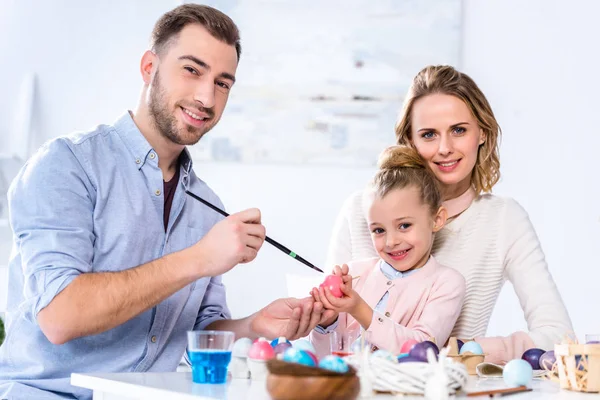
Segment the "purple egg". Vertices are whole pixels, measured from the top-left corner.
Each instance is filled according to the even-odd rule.
[[[274,350],[275,354],[281,354],[285,352],[285,350],[286,350],[292,347],[292,344],[289,342],[282,342],[280,343],[275,345]]]
[[[462,340],[458,339],[457,340],[458,352],[460,352],[460,350],[464,344],[464,342]]]
[[[533,348],[524,352],[522,356],[522,359],[528,362],[534,370],[540,370],[540,358],[545,352],[544,350],[537,348]]]
[[[425,361],[419,358],[409,355],[398,359],[398,363],[415,362],[425,362]]]
[[[548,371],[552,370],[552,368],[556,360],[555,354],[553,350],[545,352],[541,355],[539,359],[539,363],[540,369],[548,370]]]
[[[431,348],[433,351],[437,359],[439,352],[437,345],[430,341],[425,341],[415,345],[409,352],[409,357],[414,357],[419,359],[422,361],[427,362],[427,349]]]

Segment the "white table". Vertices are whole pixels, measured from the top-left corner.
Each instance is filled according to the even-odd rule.
[[[190,372],[174,372],[172,373],[111,373],[89,374],[72,374],[71,381],[73,385],[93,390],[93,400],[122,400],[126,399],[163,400],[206,400],[210,399],[249,400],[270,400],[264,381],[256,381],[235,379],[223,385],[193,384]],[[535,380],[530,384],[534,391],[510,395],[506,398],[510,400],[536,399],[543,400],[594,400],[600,398],[600,395],[573,392],[559,389],[558,384],[549,381]],[[501,379],[478,379],[473,377],[466,387],[466,391],[476,391],[503,388],[503,383]],[[390,395],[377,395],[375,399],[386,399],[399,398]],[[404,397],[404,399],[419,399],[423,400],[423,397]],[[485,399],[490,398],[481,396],[472,399]]]

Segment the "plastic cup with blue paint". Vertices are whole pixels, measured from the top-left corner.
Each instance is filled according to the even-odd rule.
[[[223,331],[188,331],[188,346],[187,351],[192,367],[192,379],[194,383],[198,383],[221,384],[226,382],[228,366],[231,360],[232,352],[235,336],[233,332]]]

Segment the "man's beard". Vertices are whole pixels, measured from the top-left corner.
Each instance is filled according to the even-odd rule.
[[[192,145],[198,142],[201,138],[211,127],[203,132],[199,129],[185,123],[185,129],[188,134],[184,135],[179,131],[176,118],[173,114],[169,113],[168,105],[166,93],[160,81],[159,71],[157,70],[154,78],[153,85],[150,95],[149,106],[149,113],[152,118],[153,123],[158,130],[160,134],[175,144],[184,145]],[[203,110],[213,119],[214,112],[208,108]]]

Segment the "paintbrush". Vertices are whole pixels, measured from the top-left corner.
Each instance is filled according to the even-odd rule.
[[[317,271],[323,273],[323,271],[314,265],[286,247],[274,240],[266,236],[264,240],[278,249],[296,260]],[[185,192],[191,197],[224,216],[228,218],[229,214],[214,205],[191,192],[187,190]]]

